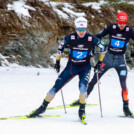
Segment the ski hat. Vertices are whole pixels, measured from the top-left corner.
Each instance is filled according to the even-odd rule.
[[[74,21],[75,25],[75,28],[87,28],[87,19],[86,19],[83,17],[79,17]]]
[[[117,15],[117,20],[120,21],[127,21],[127,14],[124,12],[119,12]]]

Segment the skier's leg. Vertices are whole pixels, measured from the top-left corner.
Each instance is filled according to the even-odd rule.
[[[122,90],[122,97],[123,101],[128,101],[126,102],[130,101],[128,99],[128,93],[126,84],[127,74],[127,67],[125,66],[123,67],[121,67],[115,68],[117,72],[119,77],[120,83]]]
[[[91,67],[86,65],[84,69],[79,73],[79,88],[80,92],[79,101],[81,103],[85,103],[85,100],[87,96],[87,92],[86,88],[88,83],[90,72]]]
[[[123,104],[123,110],[125,115],[128,116],[133,116],[133,114],[129,109],[129,105],[128,92],[126,84],[127,74],[127,68],[125,64],[124,66],[120,66],[116,68],[115,68],[118,74],[121,86],[122,90],[122,94]]]
[[[89,95],[93,89],[95,85],[97,82],[97,73],[95,72],[93,77],[91,81],[89,83],[87,87],[87,96],[89,96]],[[101,67],[98,71],[98,74],[99,80],[103,75],[110,67],[108,64],[102,63]]]
[[[94,86],[97,82],[97,75],[95,72],[94,75],[90,83],[85,85],[87,85],[86,89],[87,87],[87,98],[91,92],[92,91]],[[102,63],[102,65],[100,69],[98,70],[99,72],[98,71],[99,75],[99,77],[100,79],[102,75],[110,68],[108,64],[106,64],[104,63],[106,62]],[[79,100],[75,100],[72,104],[69,105],[72,106],[80,105],[80,104]],[[88,75],[90,75],[89,73]],[[81,85],[81,87],[82,87],[82,86]]]
[[[31,114],[27,116],[29,117],[35,117],[44,112],[45,112],[46,109],[48,105],[54,97],[57,92],[68,82],[74,77],[74,76],[71,69],[72,64],[68,63],[68,64],[67,66],[59,76],[55,83],[55,84],[52,89],[50,89],[45,98],[41,106],[37,109],[30,113]]]
[[[59,76],[56,81],[54,86],[50,89],[46,97],[45,96],[45,100],[50,102],[58,91],[66,84],[71,80],[74,76],[71,71],[70,66],[69,68],[65,68],[65,69]]]
[[[81,71],[79,74],[79,80],[80,78],[79,83],[79,88],[80,92],[79,101],[80,105],[78,113],[79,114],[79,118],[82,120],[86,118],[85,111],[85,107],[87,95],[87,91],[86,88],[88,83],[90,72],[90,68],[91,70],[90,64],[86,65],[85,66]]]

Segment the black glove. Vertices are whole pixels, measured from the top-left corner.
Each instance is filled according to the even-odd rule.
[[[99,60],[97,64],[96,64],[94,68],[94,72],[95,72],[100,69],[102,62],[100,61]]]
[[[57,73],[60,72],[60,60],[56,60],[56,65],[55,63],[54,69],[56,69]]]

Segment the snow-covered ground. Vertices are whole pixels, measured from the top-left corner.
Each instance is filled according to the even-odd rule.
[[[76,133],[81,134],[81,133],[100,134],[133,134],[134,132],[133,125],[134,127],[134,119],[122,118],[117,117],[117,115],[123,115],[122,106],[121,90],[119,82],[118,77],[114,69],[111,69],[102,77],[100,86],[101,90],[102,107],[103,113],[103,118],[100,117],[100,111],[97,84],[89,97],[86,103],[94,104],[98,104],[97,106],[87,107],[86,112],[88,125],[83,125],[79,122],[78,115],[78,108],[73,108],[67,109],[67,114],[64,113],[64,109],[52,110],[48,110],[43,114],[50,115],[60,115],[63,117],[49,118],[38,119],[16,120],[0,120],[0,134],[11,134],[9,133],[16,134],[49,134],[72,134]],[[53,85],[57,77],[57,74],[53,68],[46,69],[42,68],[24,67],[17,67],[11,66],[9,67],[0,67],[0,117],[13,116],[21,115],[25,115],[29,114],[32,110],[36,109],[42,102],[46,94]],[[78,78],[77,76],[62,89],[64,95],[65,103],[68,104],[72,103],[76,99],[77,99],[79,95],[78,82]],[[129,91],[130,109],[134,112],[134,88],[133,84],[134,80],[134,70],[129,70],[127,82]],[[58,92],[53,100],[50,104],[49,107],[53,106],[62,105],[62,100],[60,91]],[[67,61],[62,59],[61,63],[65,66]],[[91,78],[93,73],[93,69],[91,72]]]

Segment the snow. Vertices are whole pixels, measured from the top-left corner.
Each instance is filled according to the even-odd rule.
[[[18,16],[19,17],[21,18],[22,16],[26,17],[30,17],[31,19],[31,15],[30,15],[28,10],[36,11],[36,9],[27,5],[26,5],[24,0],[20,0],[18,1],[14,1],[13,4],[8,4],[7,6],[9,11],[10,10],[14,10]]]
[[[121,90],[118,77],[116,72],[114,69],[110,69],[101,79],[100,84],[102,104],[103,118],[100,117],[100,111],[97,84],[89,97],[86,103],[95,104],[99,104],[96,106],[86,107],[86,120],[88,124],[85,126],[80,123],[78,117],[78,108],[73,108],[67,109],[67,114],[64,113],[64,109],[51,110],[47,110],[44,114],[49,115],[60,115],[63,117],[48,118],[38,119],[16,120],[0,120],[0,130],[1,134],[7,134],[11,133],[16,134],[27,134],[31,133],[34,134],[41,133],[39,134],[47,133],[52,134],[56,133],[61,134],[76,133],[81,134],[81,133],[104,134],[111,134],[116,133],[127,134],[125,133],[133,134],[133,127],[134,123],[133,119],[121,118],[117,117],[117,115],[123,115],[122,107],[122,103]],[[36,68],[32,67],[12,66],[7,67],[0,67],[0,80],[1,84],[0,89],[0,117],[12,116],[23,115],[27,115],[33,110],[39,107],[50,88],[54,85],[55,81],[57,78],[57,74],[53,68]],[[68,83],[62,90],[63,91],[64,99],[66,104],[70,104],[79,97],[78,80],[77,75],[73,80]],[[134,112],[134,90],[133,86],[134,76],[134,69],[130,71],[129,69],[127,82],[129,91],[130,109]],[[60,90],[50,104],[49,107],[53,106],[62,105],[62,100]],[[62,67],[62,71],[67,64],[67,59],[63,58],[61,59]],[[91,74],[91,79],[93,75],[93,68]]]
[[[132,2],[126,2],[129,4],[134,5],[134,4],[133,0]]]
[[[60,17],[67,20],[69,17],[69,15],[74,18],[82,16],[84,16],[82,17],[86,16],[84,12],[76,12],[74,11],[75,7],[76,6],[70,3],[60,2],[54,2],[47,0],[38,0],[42,2],[43,2],[49,6],[51,5],[53,8],[53,9],[59,16]],[[26,5],[26,1],[28,0],[17,0],[19,1],[14,1],[13,4],[8,4],[7,6],[9,11],[12,10],[14,10],[18,16],[19,17],[21,18],[22,16],[27,18],[31,18],[31,16],[29,12],[29,10],[36,11],[36,9],[30,6]],[[89,2],[82,4],[85,6],[93,6],[91,7],[99,12],[101,12],[101,6],[105,5],[109,5],[110,4],[106,1],[104,0],[100,0],[97,2]],[[123,3],[134,4],[134,2],[132,1],[126,2],[128,1],[121,1],[116,3]],[[62,9],[62,10],[59,9],[56,7],[60,5]],[[113,3],[115,3],[114,1]]]
[[[49,5],[50,4],[53,8],[54,12],[55,10],[59,16],[60,17],[67,20],[69,17],[69,15],[74,18],[77,17],[82,16],[86,16],[84,12],[76,12],[72,10],[75,8],[75,7],[69,3],[57,2],[53,2],[47,3],[43,0],[39,0],[43,2],[44,2],[44,3]],[[62,10],[59,9],[56,7],[60,5],[62,5]]]
[[[59,16],[60,17],[66,19],[68,19],[69,16],[60,10],[55,8],[53,9],[56,13],[57,11],[57,13]]]
[[[44,2],[49,2],[49,0],[38,0],[43,2],[46,3]]]
[[[89,2],[82,5],[87,6],[92,6],[92,8],[96,10],[100,10],[102,5],[107,4],[109,3],[103,0],[98,1],[100,2]]]
[[[86,16],[85,13],[80,12],[79,14],[79,12],[75,12],[67,8],[63,8],[63,10],[69,14],[73,15],[74,16],[80,17],[81,15],[82,17]]]

